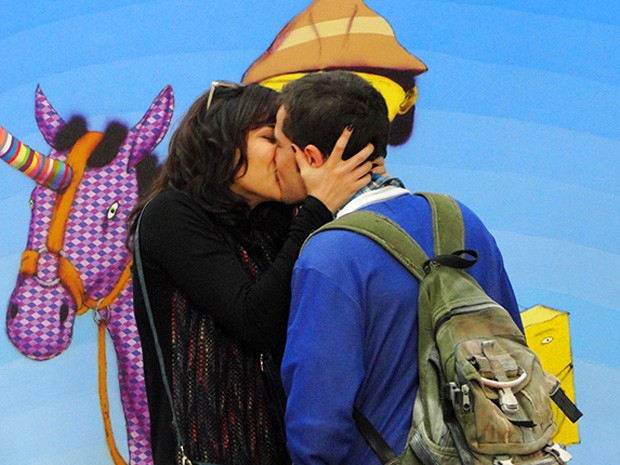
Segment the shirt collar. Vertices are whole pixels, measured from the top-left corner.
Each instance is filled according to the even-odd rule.
[[[373,173],[371,176],[371,181],[367,185],[362,188],[355,194],[351,197],[350,201],[363,194],[389,185],[403,188],[405,187],[401,180],[395,177],[389,176],[382,176],[382,175]]]
[[[400,179],[390,176],[382,176],[378,174],[372,174],[371,181],[350,198],[348,202],[337,212],[336,216],[340,216],[349,212],[357,209],[369,202],[371,203],[407,193],[409,193]],[[379,191],[391,191],[384,194]],[[376,195],[373,193],[377,190]],[[360,196],[364,197],[361,200]]]

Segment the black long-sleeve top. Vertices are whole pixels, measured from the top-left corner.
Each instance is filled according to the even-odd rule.
[[[158,194],[144,209],[140,229],[140,241],[145,280],[169,379],[171,379],[171,301],[176,290],[182,292],[196,310],[209,313],[225,332],[242,344],[257,350],[277,350],[283,345],[290,301],[290,284],[293,266],[303,242],[311,232],[333,218],[331,212],[316,198],[308,197],[291,227],[286,241],[270,266],[254,280],[248,277],[233,249],[220,232],[222,226],[196,202],[181,191],[168,190]],[[164,391],[150,329],[138,280],[134,279],[134,303],[137,324],[142,344],[151,426],[152,445],[156,464],[172,463],[176,446],[169,405]]]

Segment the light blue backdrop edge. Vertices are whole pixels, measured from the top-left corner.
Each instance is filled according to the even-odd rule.
[[[389,21],[402,45],[428,64],[430,71],[419,79],[420,94],[413,137],[406,145],[391,149],[387,168],[401,176],[411,189],[450,192],[479,214],[497,237],[521,307],[541,304],[570,312],[577,398],[586,415],[580,423],[582,444],[570,448],[575,464],[613,463],[617,453],[615,431],[619,401],[614,388],[620,380],[617,332],[620,325],[618,261],[620,120],[617,109],[620,102],[620,6],[617,2],[536,1],[366,1],[368,5]],[[92,128],[101,129],[109,119],[119,119],[135,125],[163,85],[172,84],[176,99],[175,121],[213,79],[239,80],[246,68],[266,49],[282,26],[308,5],[310,1],[228,2],[105,1],[94,3],[64,1],[1,2],[5,21],[0,36],[4,65],[0,74],[0,123],[35,149],[48,150],[33,121],[34,89],[39,83],[61,115],[85,114]],[[0,463],[53,464],[111,464],[99,413],[96,380],[96,331],[91,318],[81,317],[76,322],[72,346],[57,358],[43,363],[25,359],[0,335]],[[2,163],[0,175],[0,302],[8,302],[24,247],[29,221],[28,196],[34,184]],[[109,350],[112,417],[120,452],[127,457],[113,355]],[[168,136],[156,151],[163,159]]]

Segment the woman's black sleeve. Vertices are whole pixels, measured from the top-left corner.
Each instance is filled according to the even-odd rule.
[[[285,336],[290,300],[290,284],[293,267],[301,246],[311,232],[332,219],[331,212],[316,198],[308,197],[291,227],[287,240],[270,267],[255,281],[249,278],[233,252],[221,237],[208,216],[190,198],[177,194],[154,199],[145,210],[141,227],[141,245],[148,260],[161,268],[173,285],[181,290],[199,311],[208,312],[231,336],[258,349],[280,347]]]

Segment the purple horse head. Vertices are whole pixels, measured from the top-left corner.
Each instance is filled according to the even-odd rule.
[[[75,316],[92,309],[103,319],[114,343],[118,361],[122,401],[128,428],[129,446],[132,463],[150,463],[151,459],[148,432],[148,416],[142,369],[142,353],[134,318],[130,275],[131,253],[126,247],[127,217],[138,200],[142,172],[156,169],[156,159],[150,152],[164,137],[169,127],[174,105],[173,89],[168,86],[162,90],[138,124],[128,130],[118,123],[110,123],[104,133],[87,131],[85,120],[76,117],[66,123],[56,112],[38,86],[36,93],[35,115],[41,133],[52,149],[47,156],[28,148],[0,127],[0,158],[21,171],[37,182],[30,199],[32,214],[26,249],[23,254],[17,282],[9,301],[6,322],[8,336],[17,349],[30,359],[47,360],[61,353],[71,342]]]

